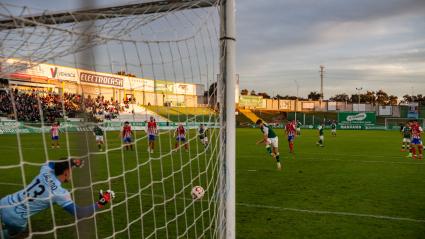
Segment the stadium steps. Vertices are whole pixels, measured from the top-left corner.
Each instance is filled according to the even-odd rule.
[[[173,122],[192,121],[200,122],[215,121],[217,120],[217,113],[213,110],[207,107],[181,107],[159,106],[143,106],[146,108],[157,113],[158,114],[169,119],[169,120]]]
[[[259,117],[254,113],[250,110],[248,109],[239,109],[240,114],[241,113],[249,119],[255,124],[258,119],[262,119]]]
[[[142,106],[135,104],[129,104],[127,109],[124,106],[124,111],[119,113],[121,114],[116,118],[111,121],[149,121],[150,117],[154,117],[157,122],[169,122],[170,120],[160,115],[155,112],[148,109]]]

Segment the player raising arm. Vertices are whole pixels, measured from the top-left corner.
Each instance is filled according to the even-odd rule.
[[[278,137],[270,126],[266,124],[260,119],[258,119],[256,123],[256,124],[260,129],[263,135],[263,137],[261,140],[257,141],[257,145],[258,144],[264,143],[266,145],[266,149],[269,154],[276,160],[278,170],[281,170],[281,165],[279,157],[278,144]]]
[[[96,211],[104,207],[114,196],[114,192],[108,189],[106,192],[100,191],[99,196],[99,200],[95,203],[85,207],[81,207],[77,205],[71,200],[71,196],[69,191],[62,187],[62,183],[70,182],[72,167],[83,167],[83,161],[79,159],[71,159],[63,158],[58,162],[50,162],[45,164],[41,167],[39,175],[35,177],[27,187],[15,193],[3,197],[0,201],[0,221],[3,225],[3,229],[0,228],[0,238],[14,238],[23,237],[27,227],[27,223],[30,217],[56,204],[61,207],[70,214],[77,217],[77,219],[88,217],[92,215]]]
[[[97,125],[96,125],[93,130],[93,132],[96,138],[96,142],[98,147],[98,150],[100,151],[104,150],[102,148],[102,146],[104,143],[104,133],[102,129]]]

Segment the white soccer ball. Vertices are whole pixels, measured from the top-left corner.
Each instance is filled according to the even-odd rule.
[[[202,198],[203,197],[205,193],[204,189],[200,186],[196,186],[192,188],[192,197],[194,200],[198,200]]]

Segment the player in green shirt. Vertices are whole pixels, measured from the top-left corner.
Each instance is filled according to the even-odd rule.
[[[297,136],[300,136],[301,134],[301,128],[302,124],[298,119],[296,122],[296,132]]]
[[[93,128],[93,132],[96,138],[96,141],[99,151],[103,151],[102,146],[104,143],[104,131],[97,125]]]
[[[336,130],[337,126],[335,121],[333,121],[331,125],[331,132],[332,136],[336,136]]]
[[[259,144],[263,143],[266,145],[266,149],[269,154],[276,160],[277,168],[279,170],[281,170],[281,166],[278,147],[278,137],[271,127],[263,122],[261,119],[258,119],[256,123],[257,127],[258,125],[263,135],[263,138],[256,143]]]
[[[401,152],[405,152],[407,149],[408,151],[410,150],[411,134],[411,130],[412,130],[410,126],[410,122],[407,122],[403,128],[402,129],[401,133],[403,137],[402,141],[402,145]]]
[[[319,141],[315,144],[321,147],[324,147],[324,125],[322,124],[318,126],[319,136]]]

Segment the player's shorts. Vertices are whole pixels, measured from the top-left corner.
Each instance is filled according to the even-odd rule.
[[[186,138],[181,136],[177,136],[179,137],[176,137],[176,141],[186,142],[184,141],[186,141]]]
[[[26,230],[27,224],[27,220],[23,218],[15,212],[15,207],[6,207],[0,209],[0,221],[9,231],[10,232],[18,233]],[[9,205],[7,202],[7,198],[5,197],[0,200],[0,205],[2,206],[6,205],[5,206]]]
[[[409,138],[403,138],[402,142],[405,143],[410,143],[411,141],[411,139]]]
[[[155,139],[155,135],[149,135],[148,138],[149,141],[154,141]]]
[[[59,136],[52,136],[52,138],[51,136],[52,140],[59,140]]]
[[[411,142],[411,144],[418,145],[422,145],[422,143],[421,139],[417,138],[413,138]]]
[[[288,142],[290,142],[294,140],[294,136],[292,135],[288,135]]]
[[[324,141],[324,136],[322,135],[318,137],[320,138],[319,139],[322,141]]]
[[[103,136],[96,136],[96,141],[102,141],[103,143],[104,139]]]
[[[274,138],[268,138],[266,142],[268,144],[275,148],[278,148],[278,138],[277,136]]]
[[[124,137],[123,140],[124,143],[131,143],[132,142],[132,138],[130,137]]]
[[[200,140],[204,143],[207,143],[208,141],[208,137],[204,137]]]
[[[296,131],[299,132],[301,131],[301,128],[297,127],[299,128],[296,128]]]
[[[332,133],[336,133],[336,129],[332,129],[331,131]]]

